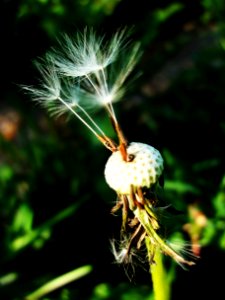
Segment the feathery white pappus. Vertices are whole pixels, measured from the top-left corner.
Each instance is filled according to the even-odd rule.
[[[29,86],[22,86],[32,97],[34,101],[38,102],[47,109],[51,115],[57,117],[63,114],[73,113],[84,125],[96,135],[106,136],[90,115],[88,111],[92,111],[100,107],[104,107],[112,119],[116,122],[116,116],[113,108],[112,103],[121,99],[125,89],[124,84],[140,57],[141,53],[139,43],[130,44],[127,38],[128,32],[125,30],[117,31],[109,41],[105,41],[105,37],[98,37],[93,30],[85,29],[83,33],[77,33],[73,39],[67,35],[63,35],[58,48],[54,48],[45,55],[45,57],[35,62],[36,66],[40,72],[41,78],[37,87]]]

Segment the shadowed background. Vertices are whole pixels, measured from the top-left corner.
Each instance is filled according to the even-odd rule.
[[[223,0],[181,1],[130,1],[126,0],[94,1],[31,0],[15,1],[5,0],[0,3],[1,41],[0,133],[0,219],[1,223],[0,264],[0,298],[6,300],[23,299],[45,283],[80,266],[90,265],[93,271],[80,279],[53,291],[41,299],[55,300],[84,299],[91,300],[109,299],[150,300],[152,291],[151,280],[146,268],[137,266],[133,280],[129,281],[122,266],[115,265],[109,242],[109,238],[119,238],[120,216],[110,216],[110,210],[116,199],[115,193],[106,185],[103,173],[105,163],[110,153],[105,150],[75,118],[66,123],[63,119],[52,120],[43,109],[35,105],[20,89],[21,84],[37,84],[37,72],[33,65],[33,60],[41,56],[55,44],[61,33],[73,34],[87,26],[106,36],[125,26],[133,29],[132,38],[142,43],[143,55],[134,73],[142,73],[128,90],[123,100],[114,106],[125,134],[129,141],[137,141],[149,144],[160,150],[165,160],[165,188],[163,194],[164,204],[172,204],[171,218],[167,219],[165,237],[174,232],[183,233],[185,239],[202,248],[196,250],[201,256],[196,265],[185,271],[178,266],[171,265],[170,259],[165,260],[173,278],[172,299],[209,299],[209,291],[219,295],[223,292],[223,282],[217,271],[224,265],[225,235],[225,172],[224,168],[225,112],[224,87],[225,81],[225,5]],[[114,136],[105,112],[100,110],[93,117],[110,136]]]

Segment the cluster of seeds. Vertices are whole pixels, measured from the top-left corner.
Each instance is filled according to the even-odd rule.
[[[105,171],[105,177],[106,181],[111,188],[115,190],[119,194],[130,194],[131,184],[134,188],[137,187],[145,187],[149,188],[157,182],[163,171],[163,159],[159,151],[153,147],[142,143],[132,142],[127,148],[127,154],[132,160],[128,162],[124,161],[119,151],[112,153],[108,160],[106,164]]]

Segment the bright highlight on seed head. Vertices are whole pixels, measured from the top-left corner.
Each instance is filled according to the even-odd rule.
[[[105,178],[110,187],[115,190],[119,194],[129,194],[131,190],[131,185],[135,188],[141,187],[152,188],[157,182],[159,178],[163,172],[163,159],[159,151],[153,147],[146,144],[133,142],[127,147],[127,152],[128,156],[132,157],[131,161],[124,161],[119,151],[112,153],[106,164],[105,171]]]

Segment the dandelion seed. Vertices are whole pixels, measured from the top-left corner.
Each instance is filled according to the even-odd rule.
[[[124,83],[137,62],[139,55],[140,57],[139,45],[128,46],[126,40],[126,30],[119,31],[112,37],[110,41],[106,42],[103,37],[97,37],[93,30],[85,29],[84,33],[77,33],[76,39],[72,39],[65,34],[61,43],[60,41],[60,49],[52,49],[41,62],[36,64],[42,76],[42,80],[39,87],[23,87],[26,91],[30,92],[34,99],[47,108],[52,115],[57,116],[70,112],[78,118],[93,134],[108,148],[115,152],[115,144],[105,134],[95,122],[88,112],[91,109],[105,107],[117,132],[120,144],[124,144],[123,148],[125,153],[125,140],[118,124],[112,103],[118,100],[122,97],[124,90]],[[126,51],[126,59],[120,62],[120,59]],[[119,63],[120,67],[116,69],[114,65],[115,62]]]
[[[35,101],[40,102],[40,104],[44,106],[48,105],[48,103],[58,99],[60,95],[61,89],[61,82],[57,73],[54,66],[50,60],[46,60],[46,64],[45,64],[44,60],[42,64],[41,62],[36,62],[36,65],[41,75],[42,79],[40,80],[39,87],[23,86],[21,87],[25,90],[30,93]]]
[[[118,100],[122,95],[122,86],[134,67],[140,55],[140,48],[138,44],[132,47],[125,47],[126,43],[126,31],[124,30],[116,33],[109,42],[104,42],[104,38],[99,38],[92,30],[88,31],[86,28],[84,34],[78,33],[76,39],[72,39],[65,35],[62,42],[60,42],[61,50],[55,49],[48,54],[56,68],[58,73],[63,76],[67,76],[77,80],[80,79],[85,88],[92,87],[97,100],[95,104],[100,106],[109,105],[114,101]],[[113,64],[116,61],[120,61],[121,65],[119,69],[115,70]],[[122,63],[120,59],[121,54],[124,58]],[[126,50],[126,57],[122,53]]]
[[[42,76],[42,81],[40,81],[40,87],[22,86],[22,88],[30,94],[33,98],[33,100],[41,104],[45,108],[49,111],[50,115],[58,117],[64,114],[69,112],[76,116],[94,135],[98,137],[100,135],[105,136],[104,132],[101,129],[94,121],[86,111],[79,103],[81,99],[82,92],[80,89],[72,87],[70,83],[61,81],[56,71],[55,67],[49,57],[47,57],[46,65],[41,64],[40,62],[35,64]],[[81,112],[84,116],[83,118],[77,110]]]
[[[125,239],[121,241],[117,241],[114,239],[110,241],[112,254],[113,254],[115,261],[118,265],[122,265],[126,274],[130,281],[131,280],[132,280],[134,276],[135,272],[135,268],[138,266],[144,268],[145,262],[145,256],[139,248],[139,250],[134,247],[131,247],[131,242],[127,236]]]
[[[113,214],[122,207],[121,240],[117,249],[114,241],[111,242],[112,251],[117,262],[132,265],[133,258],[139,258],[139,253],[143,247],[147,250],[150,265],[154,263],[154,257],[157,249],[169,256],[180,264],[191,265],[195,263],[183,257],[181,251],[176,250],[159,235],[160,224],[158,220],[157,209],[158,202],[157,195],[157,187],[161,185],[159,181],[163,174],[163,159],[159,151],[153,147],[142,143],[128,143],[121,129],[113,107],[114,102],[120,100],[125,90],[124,85],[141,55],[140,44],[128,45],[125,30],[118,31],[107,43],[104,37],[98,37],[93,30],[85,29],[83,34],[79,32],[73,40],[65,34],[60,45],[61,49],[52,49],[41,62],[36,64],[42,76],[40,87],[22,87],[32,95],[34,100],[38,102],[48,110],[50,114],[57,117],[69,113],[77,117],[112,153],[106,164],[105,173],[106,182],[117,193],[118,201],[112,210]],[[102,106],[107,112],[118,139],[117,143],[105,134],[99,125],[95,122],[90,113]]]
[[[115,240],[111,240],[110,242],[111,246],[111,249],[116,262],[119,264],[127,263],[131,263],[131,255],[129,253],[128,247],[125,247],[120,245],[120,249],[119,250],[116,248],[116,244]]]

